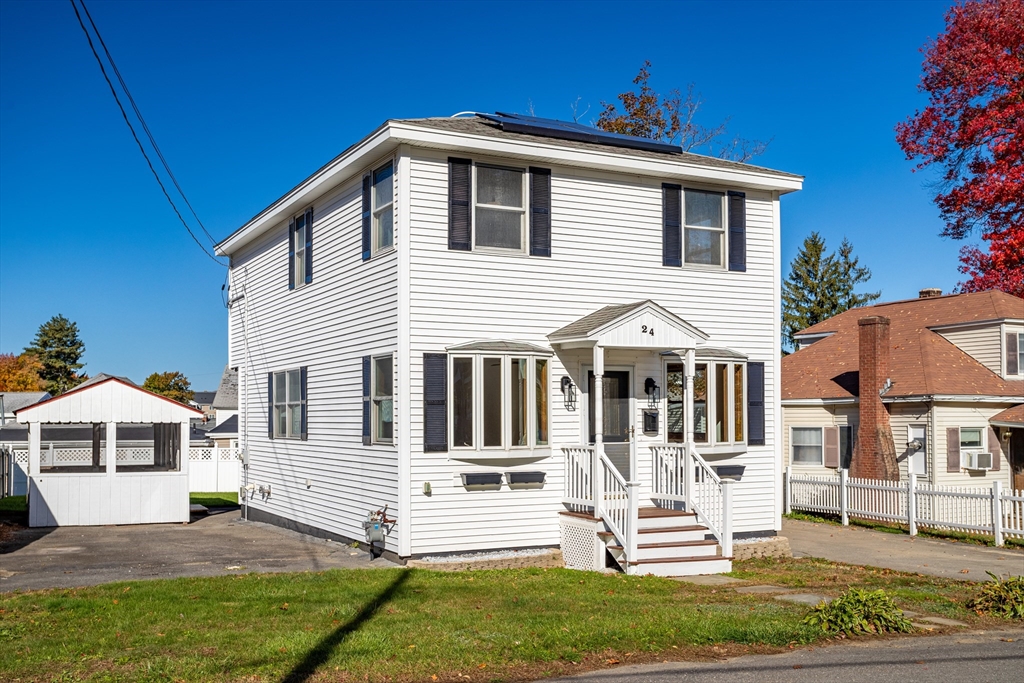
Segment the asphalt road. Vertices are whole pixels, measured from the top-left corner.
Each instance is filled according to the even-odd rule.
[[[745,656],[715,663],[678,663],[632,666],[558,679],[566,683],[732,683],[818,682],[837,683],[936,683],[942,682],[1001,683],[1024,680],[1024,630],[1008,630],[1000,632],[974,632],[932,637],[906,637],[897,639],[857,641],[825,647],[801,649],[777,655]]]

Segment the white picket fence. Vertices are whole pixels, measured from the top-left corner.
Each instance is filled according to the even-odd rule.
[[[844,525],[848,525],[850,517],[906,524],[911,535],[916,535],[919,526],[991,535],[1000,547],[1007,536],[1024,537],[1024,490],[1004,490],[1000,481],[993,481],[990,487],[958,487],[940,486],[919,482],[916,475],[910,475],[908,480],[892,481],[851,478],[846,470],[840,470],[837,477],[794,476],[787,467],[785,482],[785,511],[797,510],[839,515]]]
[[[189,448],[189,492],[230,492],[239,490],[241,483],[241,469],[240,450],[236,448],[222,448],[214,447]],[[88,466],[92,464],[92,448],[44,448],[41,454],[42,466],[59,466],[63,467]],[[7,495],[25,495],[27,490],[28,455],[27,449],[14,449],[13,454],[13,465],[7,485]],[[145,465],[154,463],[153,448],[117,448],[117,464]],[[105,453],[101,453],[101,466],[105,465]]]

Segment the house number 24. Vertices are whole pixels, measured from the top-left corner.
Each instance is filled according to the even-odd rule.
[[[642,325],[641,330],[642,334],[649,334],[650,336],[654,336],[654,330],[653,326]]]

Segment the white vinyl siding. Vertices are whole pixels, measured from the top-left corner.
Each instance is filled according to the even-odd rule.
[[[751,361],[765,361],[765,409],[767,446],[750,447],[741,457],[716,457],[715,465],[743,464],[745,468],[736,499],[736,531],[761,531],[777,525],[779,511],[776,502],[781,446],[777,434],[777,357],[776,300],[778,260],[773,196],[769,193],[746,189],[747,227],[747,272],[662,267],[662,182],[672,179],[620,175],[565,167],[552,167],[551,190],[552,258],[528,259],[478,251],[471,254],[448,250],[448,176],[447,153],[414,149],[411,162],[411,214],[410,294],[413,553],[550,545],[559,543],[558,517],[563,493],[562,446],[581,442],[583,396],[576,411],[567,411],[562,403],[558,380],[568,374],[583,393],[582,366],[591,364],[590,351],[552,356],[548,384],[551,401],[551,455],[541,460],[516,462],[503,469],[542,470],[548,475],[544,489],[529,491],[466,492],[461,486],[459,474],[500,468],[454,460],[449,453],[422,453],[422,354],[443,352],[450,345],[481,339],[515,339],[548,347],[547,334],[606,305],[652,299],[710,335],[712,342],[745,353]],[[635,424],[642,425],[643,383],[646,377],[662,378],[663,362],[657,354],[609,351],[605,363],[634,367]],[[642,482],[651,479],[650,444],[665,441],[664,420],[660,437],[648,437],[638,430],[637,473]],[[474,162],[519,168],[516,162],[474,157]],[[421,494],[424,483],[431,483],[431,496]]]
[[[397,506],[398,457],[396,449],[388,444],[363,447],[361,436],[362,406],[362,356],[392,354],[397,347],[398,303],[396,252],[386,252],[368,262],[361,261],[361,175],[349,179],[314,202],[314,229],[318,285],[289,291],[280,285],[286,281],[287,220],[259,240],[232,255],[231,295],[238,298],[229,312],[231,365],[239,367],[239,419],[249,438],[250,463],[249,482],[270,485],[274,494],[264,501],[257,495],[249,501],[253,510],[261,510],[349,538],[364,539],[362,522],[369,510]],[[309,440],[268,440],[267,373],[308,365],[307,389]],[[398,528],[387,540],[387,549],[397,551]]]

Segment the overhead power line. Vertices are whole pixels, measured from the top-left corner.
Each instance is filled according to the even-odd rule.
[[[209,258],[222,267],[226,265],[215,257],[198,238],[185,220],[160,177],[128,116],[115,87],[108,74],[105,65],[96,49],[91,35],[86,27],[75,0],[70,0],[77,19],[87,39],[90,48],[96,60],[127,125],[150,170],[179,220],[190,236]],[[202,224],[174,176],[148,128],[125,83],[121,77],[83,0],[79,0],[109,60],[114,71],[149,139],[175,186],[211,243],[215,241]]]

